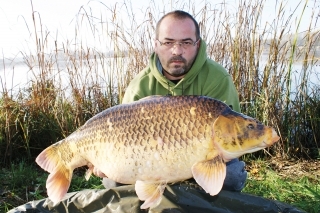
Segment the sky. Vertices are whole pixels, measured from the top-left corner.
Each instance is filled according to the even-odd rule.
[[[90,24],[83,29],[80,34],[75,28],[78,22],[80,27],[84,24],[79,22],[84,20],[82,15],[86,13],[94,17],[107,16],[102,19],[111,21],[113,13],[109,10],[116,7],[120,14],[116,14],[119,21],[119,15],[125,24],[131,24],[129,19],[133,16],[128,16],[126,6],[134,15],[137,23],[141,23],[146,19],[145,15],[147,10],[150,6],[157,9],[154,11],[162,11],[162,14],[153,14],[154,17],[160,18],[164,12],[168,12],[175,9],[181,9],[185,10],[189,8],[188,3],[195,5],[195,13],[199,12],[205,4],[218,5],[224,2],[228,7],[228,11],[231,15],[236,13],[239,2],[243,2],[247,4],[251,2],[264,1],[264,9],[261,15],[261,27],[278,17],[275,12],[279,10],[280,2],[285,6],[286,16],[292,14],[296,7],[297,8],[294,14],[301,14],[304,5],[307,1],[307,6],[301,20],[301,25],[298,31],[302,32],[307,29],[310,22],[310,18],[315,4],[317,9],[316,13],[320,19],[320,0],[0,0],[0,87],[4,81],[7,88],[13,88],[28,82],[33,74],[25,71],[25,62],[23,58],[23,54],[34,54],[36,48],[34,36],[39,34],[42,25],[42,32],[50,38],[50,45],[56,40],[60,42],[58,48],[63,43],[70,42],[67,44],[75,45],[75,30],[83,39],[90,30]],[[106,41],[99,41],[104,38],[104,32],[97,36],[98,39],[84,39],[82,40],[91,44],[87,45],[96,49],[100,48],[105,52],[106,48],[110,48],[110,42]],[[298,18],[293,18],[289,29],[295,30],[298,22]],[[32,15],[33,13],[37,24],[37,33],[34,32]],[[320,31],[320,23],[316,23],[314,29]],[[283,19],[287,20],[287,16]]]
[[[34,34],[33,30],[32,11],[31,3],[33,5],[33,9],[37,21],[41,20],[42,25],[46,32],[50,32],[50,36],[61,36],[63,39],[74,38],[74,27],[75,21],[80,12],[85,12],[80,8],[84,8],[87,12],[91,10],[93,14],[101,14],[106,13],[106,6],[121,5],[125,2],[135,2],[130,5],[136,13],[137,18],[144,18],[140,16],[149,4],[157,4],[161,8],[166,8],[166,10],[175,9],[182,9],[183,2],[187,2],[190,0],[141,0],[137,1],[129,0],[99,0],[38,0],[0,0],[0,58],[11,58],[16,56],[16,54],[22,51],[28,52],[30,41],[30,35]],[[315,0],[282,0],[286,6],[286,10],[293,11],[300,1],[302,3],[298,9],[301,12],[304,1],[308,1],[308,6],[302,21],[301,32],[308,27],[305,25],[310,23],[309,16]],[[275,17],[275,4],[281,0],[268,0],[265,2],[263,20],[267,22],[270,18]],[[199,9],[204,2],[217,4],[222,1],[229,2],[231,10],[235,9],[237,0],[204,0],[199,2]],[[123,16],[125,21],[125,9],[123,9],[123,14],[118,14]],[[301,14],[298,11],[296,14]]]

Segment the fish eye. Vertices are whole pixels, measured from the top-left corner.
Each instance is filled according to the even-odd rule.
[[[252,124],[250,124],[246,127],[249,129],[254,129],[254,125]]]

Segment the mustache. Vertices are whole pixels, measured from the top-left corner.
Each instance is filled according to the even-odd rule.
[[[181,61],[185,63],[186,63],[186,59],[185,59],[181,56],[175,56],[169,59],[169,63],[173,62],[174,61]]]

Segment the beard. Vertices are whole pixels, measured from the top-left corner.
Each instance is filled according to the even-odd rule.
[[[164,72],[165,72],[174,77],[178,77],[183,76],[189,71],[192,65],[193,61],[190,63],[188,63],[186,59],[180,56],[175,56],[171,58],[170,58],[166,64],[166,69],[164,66],[163,68]],[[170,63],[175,62],[178,61],[182,62],[180,65],[176,64],[174,65]]]

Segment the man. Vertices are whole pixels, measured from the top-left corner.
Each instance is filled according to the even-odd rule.
[[[132,80],[127,89],[123,99],[123,103],[131,102],[150,95],[204,95],[224,101],[231,106],[236,111],[240,111],[238,96],[236,89],[230,76],[222,66],[215,62],[207,58],[206,49],[206,43],[200,37],[200,33],[198,24],[190,14],[182,11],[174,11],[163,16],[157,24],[156,29],[155,52],[151,55],[149,65]]]
[[[189,14],[183,11],[177,10],[164,15],[157,24],[156,31],[155,47],[154,52],[151,56],[149,65],[138,74],[127,87],[122,103],[129,103],[151,95],[203,95],[218,99],[225,102],[236,111],[240,112],[238,93],[228,72],[220,65],[207,57],[206,50],[206,43],[201,39],[200,34],[199,26],[195,19]],[[227,163],[227,173],[223,188],[227,190],[236,191],[241,191],[245,184],[247,173],[244,169],[245,163],[236,159]]]

